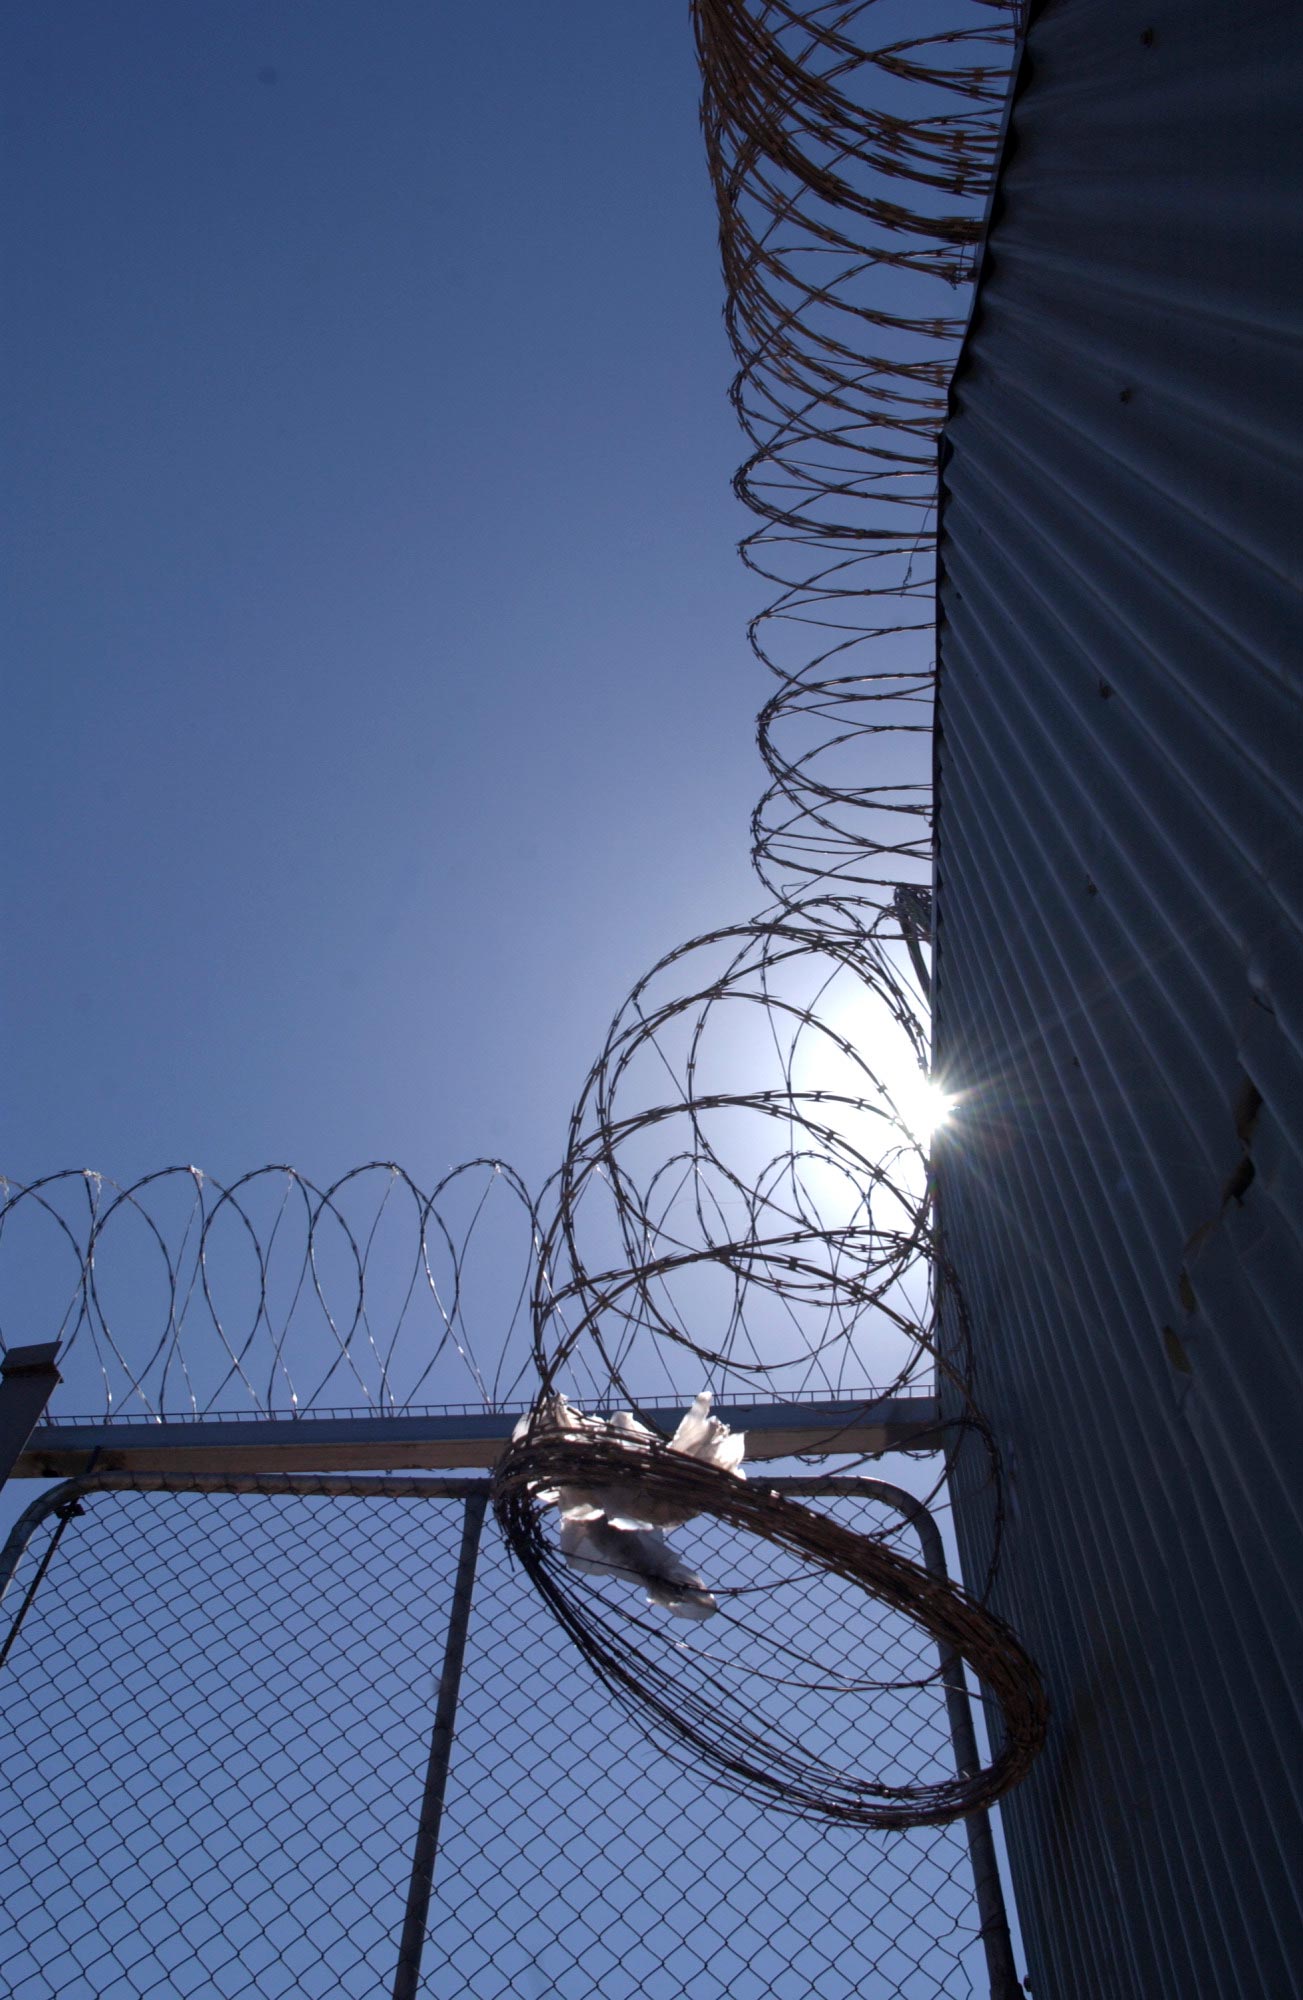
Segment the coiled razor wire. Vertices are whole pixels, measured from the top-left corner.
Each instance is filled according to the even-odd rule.
[[[728,330],[739,365],[731,396],[752,448],[734,486],[760,520],[741,553],[780,593],[751,625],[751,647],[780,683],[757,722],[769,785],[752,818],[753,860],[775,904],[752,923],[718,931],[670,952],[629,995],[580,1096],[546,1234],[533,1313],[540,1392],[533,1417],[494,1478],[498,1518],[521,1563],[599,1675],[680,1749],[746,1791],[798,1811],[879,1827],[932,1822],[987,1805],[1023,1775],[1043,1739],[1047,1706],[1035,1668],[1014,1636],[976,1602],[869,1538],[844,1535],[790,1503],[648,1440],[557,1432],[555,1397],[583,1384],[637,1406],[651,1356],[680,1384],[688,1355],[715,1391],[762,1384],[777,1398],[814,1387],[853,1398],[867,1381],[942,1384],[959,1433],[976,1433],[989,1456],[997,1561],[1001,1510],[999,1453],[976,1399],[961,1287],[935,1242],[926,1126],[906,1100],[928,1067],[934,581],[939,426],[980,242],[1012,64],[1016,8],[977,0],[957,11],[878,0],[849,5],[694,0],[708,159],[719,211]],[[659,1613],[638,1617],[609,1602],[611,1571],[574,1575],[547,1531],[544,1495],[628,1479],[632,1451],[649,1499],[746,1527],[808,1573],[827,1572],[911,1617],[975,1671],[993,1704],[998,1748],[984,1771],[904,1790],[827,1762],[754,1699],[765,1676],[791,1692],[819,1687],[818,1637],[764,1666],[763,1605],[739,1676],[707,1639],[671,1637]]]
[[[494,1507],[505,1538],[552,1611],[605,1684],[684,1761],[708,1768],[734,1789],[792,1813],[885,1830],[946,1823],[987,1806],[1024,1775],[1043,1740],[1047,1708],[1037,1672],[1012,1631],[958,1587],[934,1576],[881,1538],[853,1531],[830,1516],[649,1441],[640,1448],[552,1433],[513,1447],[493,1475]],[[887,1689],[899,1692],[907,1683],[860,1676],[853,1665],[829,1666],[818,1630],[804,1635],[795,1647],[779,1640],[766,1599],[779,1590],[812,1591],[816,1579],[841,1583],[845,1600],[860,1592],[912,1621],[941,1647],[957,1675],[969,1664],[1000,1719],[1000,1749],[985,1769],[920,1783],[890,1783],[835,1762],[813,1745],[800,1699],[813,1691],[831,1704],[867,1707]],[[773,1559],[761,1581],[733,1589],[712,1577],[711,1594],[726,1598],[726,1616],[694,1645],[676,1637],[656,1613],[638,1615],[618,1600],[628,1584],[576,1580],[544,1524],[543,1491],[627,1483],[635,1475],[645,1502],[707,1517],[758,1538]],[[863,1714],[857,1729],[845,1724],[848,1739],[864,1741]]]
[[[762,878],[781,904],[820,888],[851,889],[890,911],[900,885],[927,886],[931,869],[931,744],[937,444],[964,324],[1000,135],[1019,8],[1002,0],[860,0],[860,4],[781,4],[781,0],[694,0],[707,152],[719,213],[728,330],[738,365],[731,397],[752,451],[735,478],[737,494],[761,521],[741,546],[747,564],[779,592],[750,628],[753,650],[780,685],[759,716],[759,744],[771,781],[753,821],[754,858]]]
[[[852,1397],[872,1382],[898,1393],[934,1360],[929,1329],[934,1269],[927,1153],[901,1097],[922,1080],[925,1058],[916,992],[874,934],[822,924],[825,904],[700,937],[670,953],[632,990],[580,1095],[543,1240],[534,1316],[537,1365],[544,1392],[618,1393],[636,1405],[651,1386],[682,1387],[685,1352],[707,1369],[718,1393],[765,1387],[778,1399],[799,1391]]]
[[[967,1421],[982,1429],[963,1346],[940,1357],[935,1336],[937,1271],[925,1132],[901,1096],[927,1075],[931,841],[931,747],[937,443],[996,158],[1017,9],[985,0],[786,4],[781,0],[694,0],[708,160],[719,212],[729,334],[740,365],[731,394],[752,448],[735,485],[760,520],[742,554],[781,591],[752,627],[752,647],[781,684],[759,716],[759,744],[771,780],[752,825],[756,868],[777,902],[752,922],[695,940],[665,957],[625,1002],[579,1099],[545,1239],[534,1313],[541,1394],[583,1387],[636,1399],[648,1353],[696,1356],[716,1388],[764,1383],[777,1396],[814,1385],[836,1394],[941,1368]]]
[[[97,1172],[68,1169],[25,1184],[0,1181],[0,1345],[57,1337],[66,1401],[79,1409],[156,1418],[237,1412],[273,1416],[342,1407],[376,1414],[473,1397],[476,1407],[496,1408],[532,1391],[528,1310],[541,1232],[535,1203],[518,1175],[502,1161],[478,1160],[453,1168],[428,1192],[392,1162],[362,1165],[322,1188],[294,1168],[267,1164],[225,1185],[192,1165],[161,1169],[123,1187]]]

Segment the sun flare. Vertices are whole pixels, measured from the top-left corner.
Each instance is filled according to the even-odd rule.
[[[921,1144],[927,1144],[950,1119],[959,1100],[940,1080],[919,1069],[911,1071],[902,1067],[888,1087],[895,1107],[912,1136]]]

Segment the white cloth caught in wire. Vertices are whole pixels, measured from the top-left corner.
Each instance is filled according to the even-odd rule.
[[[642,1585],[648,1603],[661,1606],[680,1619],[701,1620],[718,1610],[717,1599],[666,1540],[666,1530],[686,1523],[695,1511],[645,1494],[635,1471],[629,1479],[591,1487],[563,1486],[539,1494],[541,1502],[558,1507],[561,1521],[560,1546],[568,1565],[589,1574],[611,1576]],[[744,1437],[710,1414],[711,1392],[702,1391],[669,1440],[669,1448],[743,1479]],[[557,1394],[544,1408],[546,1427],[630,1445],[634,1451],[656,1436],[627,1410],[608,1419],[586,1416]],[[526,1436],[536,1419],[531,1415],[516,1425],[515,1438]]]

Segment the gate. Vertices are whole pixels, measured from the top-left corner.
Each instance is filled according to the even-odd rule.
[[[1002,1919],[985,1821],[882,1835],[795,1818],[736,1797],[653,1746],[588,1669],[483,1520],[487,1481],[407,1476],[104,1474],[64,1482],[30,1506],[4,1549],[3,1784],[0,1801],[6,1941],[0,1959],[3,2000],[130,2000],[176,1995],[451,2000],[563,1995],[563,2000],[886,2000],[1016,1992],[998,1968]],[[862,1623],[835,1636],[847,1662],[913,1686],[891,1690],[876,1726],[875,1755],[895,1781],[913,1782],[964,1749],[967,1698],[943,1687],[929,1643],[906,1618],[869,1604]],[[907,1553],[938,1560],[937,1531],[907,1494],[863,1480],[775,1482],[870,1530],[894,1523]],[[693,1552],[746,1589],[746,1540],[705,1519],[693,1525]],[[969,1843],[979,1864],[980,1916]]]

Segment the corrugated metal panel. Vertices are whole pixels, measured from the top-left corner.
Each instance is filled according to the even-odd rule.
[[[1033,20],[979,295],[947,431],[939,710],[938,1061],[970,1095],[938,1161],[943,1230],[973,1310],[980,1394],[1009,1458],[1010,1527],[996,1600],[1042,1660],[1057,1706],[1051,1749],[1005,1812],[1035,1992],[1060,2000],[1303,1993],[1303,1501],[1298,1473],[1303,1412],[1303,728],[1298,667],[1303,173],[1303,16],[1295,5],[1050,0]],[[975,1489],[957,1507],[969,1572],[980,1573],[991,1510]]]

